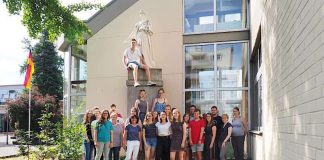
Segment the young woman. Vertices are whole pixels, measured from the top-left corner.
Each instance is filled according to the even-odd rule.
[[[158,132],[157,142],[156,155],[155,159],[158,160],[169,160],[170,158],[170,130],[171,124],[168,120],[165,111],[161,111],[160,116],[160,121],[156,123],[156,125]]]
[[[163,88],[161,88],[158,90],[158,94],[157,98],[156,98],[153,100],[152,111],[157,111],[160,115],[160,112],[165,111],[165,108],[168,103],[168,100],[164,97],[164,93],[165,93]]]
[[[133,107],[132,107],[130,112],[130,116],[126,119],[124,126],[128,126],[126,125],[130,124],[131,120],[130,122],[130,117],[134,116],[134,115],[138,116],[138,114],[139,110],[137,108]],[[138,124],[141,128],[142,127],[142,123],[139,119]]]
[[[222,160],[226,160],[225,154],[226,154],[228,143],[229,145],[229,140],[231,136],[232,132],[232,126],[228,121],[229,118],[227,114],[223,114],[222,116],[222,120],[224,124],[223,125],[221,131],[219,142],[219,144],[218,144],[220,148],[220,159]]]
[[[115,112],[112,112],[111,117],[111,121],[113,125],[113,144],[111,150],[110,148],[109,156],[109,160],[119,160],[119,155],[123,140],[123,135],[124,129],[123,125],[117,122],[118,116]]]
[[[172,113],[173,117],[172,123],[171,126],[172,135],[171,136],[171,144],[170,149],[171,153],[170,154],[170,159],[172,160],[176,160],[176,153],[178,153],[178,160],[183,160],[183,155],[185,146],[186,136],[186,128],[187,128],[186,124],[181,122],[181,115],[179,110],[178,109],[174,109]]]
[[[156,123],[159,121],[159,116],[157,111],[154,111],[153,114],[153,122]]]
[[[235,160],[243,160],[244,158],[244,142],[245,136],[247,132],[247,123],[245,119],[240,117],[240,112],[238,107],[234,107],[233,110],[233,115],[232,128],[233,126],[232,132],[232,136],[231,140],[234,152]]]
[[[145,160],[153,160],[154,158],[155,150],[157,143],[157,129],[153,120],[153,114],[150,112],[148,112],[145,117],[144,123],[143,126],[143,137],[145,153]]]
[[[140,90],[139,94],[139,98],[135,101],[135,103],[134,107],[138,109],[139,109],[139,117],[142,123],[144,120],[144,118],[146,114],[148,111],[148,101],[144,98],[146,97],[146,93],[145,90]]]
[[[138,125],[139,119],[137,115],[132,115],[129,120],[130,121],[128,125],[126,126],[124,134],[124,147],[125,149],[127,144],[126,156],[125,160],[130,160],[131,158],[134,160],[136,160],[137,159],[139,150],[141,146],[141,127]]]
[[[213,154],[212,149],[213,149],[216,135],[216,126],[212,118],[212,114],[211,113],[207,113],[206,116],[206,123],[204,133],[205,131],[204,150],[204,160],[212,160],[214,156],[211,154]]]
[[[167,104],[165,107],[165,110],[167,117],[170,122],[172,122],[173,118],[172,112],[173,113],[172,111],[171,113],[171,105]]]
[[[102,113],[100,120],[98,121],[94,131],[94,144],[96,147],[97,151],[97,155],[95,156],[95,160],[100,160],[102,154],[104,155],[104,159],[108,159],[109,149],[112,147],[113,143],[113,126],[111,122],[109,120],[109,112],[108,110],[104,110]]]
[[[87,110],[85,116],[84,114],[84,119],[83,123],[86,129],[86,134],[84,135],[85,139],[84,137],[85,154],[85,160],[92,160],[92,153],[94,146],[94,145],[91,129],[91,124],[93,117],[92,111],[91,110]]]
[[[185,133],[186,138],[184,146],[183,160],[189,160],[190,147],[189,142],[189,123],[190,115],[188,114],[184,114],[183,117],[183,122],[186,126],[186,135]]]

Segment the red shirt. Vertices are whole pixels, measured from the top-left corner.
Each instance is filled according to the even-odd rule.
[[[198,144],[198,143],[200,136],[201,128],[204,128],[205,126],[205,121],[201,119],[197,121],[195,120],[191,120],[189,123],[189,127],[191,130],[191,139],[193,143],[194,144]],[[201,141],[201,143],[204,143],[204,136],[203,134]]]

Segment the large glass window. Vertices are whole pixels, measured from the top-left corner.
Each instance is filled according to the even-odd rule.
[[[247,97],[248,83],[247,70],[248,42],[234,42],[232,43],[215,43],[211,44],[189,45],[185,46],[185,106],[187,107],[193,104],[199,107],[202,111],[202,113],[206,113],[210,111],[210,107],[214,105],[219,106],[220,113],[226,113],[231,115],[233,107],[237,106],[246,113],[247,107]]]
[[[246,12],[247,14],[246,8],[247,8],[246,4],[246,0],[184,0],[184,33],[198,33],[218,31],[222,31],[238,29],[242,29],[246,28]]]

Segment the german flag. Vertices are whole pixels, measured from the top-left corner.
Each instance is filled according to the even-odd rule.
[[[25,77],[24,85],[26,89],[31,89],[31,85],[32,75],[34,72],[34,64],[32,58],[32,53],[30,50],[29,55],[27,61],[27,69]]]

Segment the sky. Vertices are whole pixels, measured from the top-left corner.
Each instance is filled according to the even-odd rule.
[[[4,3],[0,1],[0,23],[1,21],[0,30],[0,36],[1,34],[0,41],[0,85],[23,84],[24,80],[24,75],[20,75],[19,70],[20,70],[20,66],[27,58],[29,52],[23,49],[24,45],[21,41],[25,38],[29,38],[27,30],[21,23],[21,16],[13,15],[9,15]],[[112,0],[61,0],[64,5],[70,4],[72,3],[84,1],[91,2],[100,3],[104,5]],[[92,16],[97,10],[92,10],[94,11],[90,11],[78,13],[74,14],[82,20],[85,20]],[[38,41],[33,41],[34,44]]]

